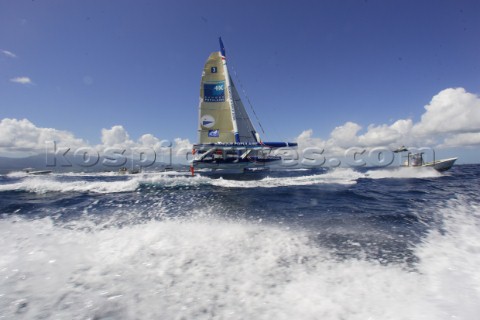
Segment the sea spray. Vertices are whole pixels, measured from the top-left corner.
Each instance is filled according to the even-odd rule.
[[[374,178],[354,170],[271,172],[255,180],[174,174],[148,173],[136,175],[55,174],[43,177],[21,176],[2,176],[0,183],[0,309],[4,318],[57,318],[80,319],[90,318],[141,319],[175,318],[216,319],[440,319],[475,319],[478,312],[478,244],[476,239],[479,231],[478,190],[480,171],[476,166],[453,167],[451,174],[417,178],[403,174],[396,178],[386,173]]]

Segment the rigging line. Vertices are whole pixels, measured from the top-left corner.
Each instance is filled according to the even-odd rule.
[[[237,73],[233,65],[231,63],[230,65],[234,73],[235,78],[240,86],[241,89],[252,111],[263,134],[266,135],[266,134],[260,121],[247,94],[244,88],[242,83],[239,78]]]

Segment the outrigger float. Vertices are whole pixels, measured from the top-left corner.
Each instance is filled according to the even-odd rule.
[[[298,143],[286,142],[263,142],[251,121],[227,68],[226,52],[222,41],[219,37],[221,51],[212,53],[205,64],[201,78],[199,112],[198,143],[193,146],[192,154],[194,155],[190,168],[192,176],[196,168],[206,168],[214,170],[233,169],[239,171],[248,171],[255,168],[265,168],[281,161],[281,157],[276,155],[274,151],[280,148],[296,148]]]

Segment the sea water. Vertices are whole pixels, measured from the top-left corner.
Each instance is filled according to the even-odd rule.
[[[363,319],[477,319],[480,312],[480,203],[479,199],[480,165],[462,165],[442,174],[428,168],[397,168],[356,171],[352,169],[275,171],[240,175],[197,175],[191,178],[188,173],[146,173],[122,176],[110,173],[60,173],[42,176],[31,176],[19,172],[0,176],[0,319]]]

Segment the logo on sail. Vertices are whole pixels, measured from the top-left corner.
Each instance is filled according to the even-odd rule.
[[[208,133],[208,137],[219,137],[219,129],[215,129],[213,130],[209,130]]]
[[[219,81],[221,82],[209,83],[204,83],[204,101],[207,102],[224,102],[225,100],[225,81]]]
[[[210,115],[205,115],[201,117],[200,122],[202,126],[208,128],[212,128],[215,124],[215,119]]]

